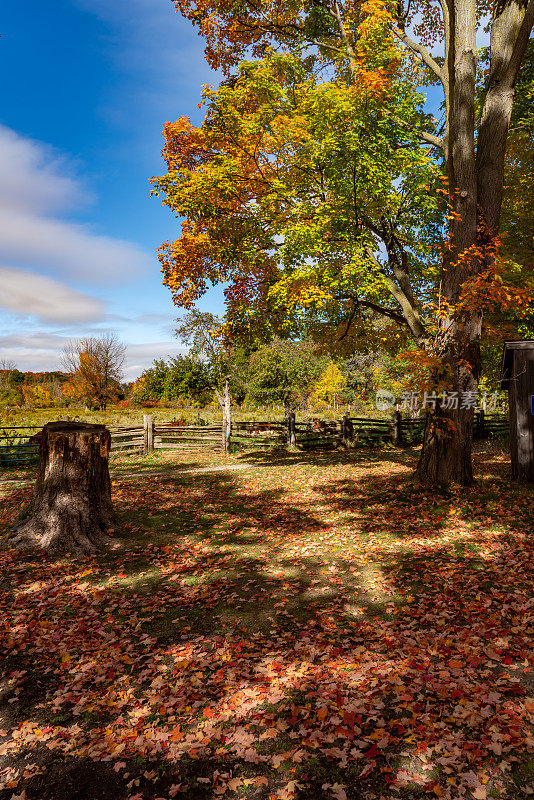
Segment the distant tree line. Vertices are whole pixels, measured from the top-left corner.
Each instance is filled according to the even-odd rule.
[[[410,366],[406,358],[377,348],[347,356],[327,354],[313,339],[289,340],[275,338],[268,342],[234,346],[228,343],[224,320],[210,313],[193,309],[180,320],[175,333],[189,349],[188,353],[154,361],[134,383],[126,385],[122,382],[125,347],[114,333],[69,342],[64,349],[62,359],[63,371],[37,373],[20,371],[10,362],[0,362],[0,406],[46,407],[80,405],[93,409],[103,409],[109,404],[120,402],[138,406],[173,405],[204,407],[218,402],[226,421],[231,421],[231,405],[279,408],[287,415],[293,410],[311,408],[318,410],[350,405],[354,408],[373,408],[376,390],[388,389],[399,397],[406,388],[405,378]]]
[[[63,371],[39,372],[21,372],[13,363],[5,361],[0,362],[0,406],[26,406],[40,408],[83,404],[90,409],[102,409],[109,405],[125,398],[125,388],[122,382],[122,371],[125,355],[125,347],[114,333],[104,333],[99,336],[69,342],[64,349],[62,357]]]
[[[202,407],[218,400],[224,407],[224,386],[227,381],[231,402],[242,406],[263,407],[274,406],[284,410],[286,415],[292,410],[311,407],[318,409],[343,405],[363,406],[372,404],[377,388],[387,388],[400,394],[402,388],[400,380],[404,367],[385,353],[372,352],[335,360],[323,353],[312,340],[288,341],[277,339],[252,351],[240,350],[224,352],[220,350],[209,358],[206,351],[163,359],[155,360],[133,385],[129,396],[134,405],[176,403]]]

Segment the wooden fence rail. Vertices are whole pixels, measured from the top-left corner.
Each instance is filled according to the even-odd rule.
[[[38,457],[38,445],[29,442],[30,437],[40,430],[42,426],[17,426],[13,427],[4,427],[0,428],[0,466],[13,466],[19,464],[23,464],[36,462]]]
[[[293,413],[286,422],[266,420],[236,422],[232,423],[231,442],[240,447],[285,447],[304,450],[343,447],[391,442],[397,446],[420,444],[424,437],[425,417],[411,418],[396,410],[392,419],[385,419],[345,416],[342,420],[297,422]],[[155,422],[151,415],[144,415],[143,425],[110,426],[112,452],[125,454],[148,453],[158,450],[192,449],[219,450],[222,446],[222,425],[189,425]],[[0,427],[0,467],[35,462],[38,455],[38,445],[30,442],[30,438],[41,426]],[[479,439],[508,435],[509,424],[507,415],[486,413],[481,410],[475,413],[474,438]]]

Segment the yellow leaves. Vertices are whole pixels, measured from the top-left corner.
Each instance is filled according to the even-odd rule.
[[[394,21],[385,4],[382,0],[369,0],[362,5],[361,10],[363,16],[363,20],[358,27],[358,37],[360,43],[372,38],[379,34],[383,34],[388,35],[385,29],[388,24]]]
[[[321,303],[331,299],[332,295],[320,287],[315,285],[305,284],[300,284],[292,293],[292,300],[294,305],[320,305]]]
[[[276,23],[276,30],[293,19],[301,21],[307,12],[301,3],[261,3],[261,16],[255,4],[237,3],[229,12],[222,0],[176,1],[180,11],[199,26],[209,41],[213,59],[221,63],[238,55],[233,46],[242,45],[240,56],[253,54],[256,42],[261,60],[240,62],[231,81],[202,90],[207,119],[199,128],[186,116],[164,126],[167,175],[152,180],[173,213],[186,219],[179,241],[164,244],[159,255],[165,282],[176,304],[189,309],[212,283],[224,282],[227,312],[236,332],[247,330],[258,311],[273,310],[267,321],[280,330],[283,323],[289,329],[296,311],[306,317],[311,306],[326,318],[337,304],[335,297],[356,286],[360,295],[378,303],[388,292],[372,260],[363,256],[361,217],[375,218],[391,200],[392,211],[402,201],[396,183],[412,154],[399,156],[396,140],[382,123],[389,93],[394,90],[403,107],[415,103],[400,85],[400,57],[388,29],[390,15],[383,0],[350,3],[346,9],[347,35],[352,44],[349,52],[333,61],[333,73],[318,74],[295,50],[269,49],[271,41],[262,26]],[[364,243],[375,249],[374,235],[367,234]],[[246,26],[240,20],[241,12],[248,16]],[[324,39],[333,35],[328,24]],[[339,41],[339,52],[344,52],[345,44]]]
[[[320,377],[313,391],[312,397],[316,400],[325,400],[330,404],[335,404],[337,395],[346,385],[346,379],[337,365],[331,360]]]
[[[183,116],[174,122],[166,122],[163,128],[163,134],[165,145],[162,154],[167,162],[170,171],[185,168],[193,169],[195,157],[198,158],[200,153],[206,149],[206,139],[202,128],[193,126],[189,117]]]

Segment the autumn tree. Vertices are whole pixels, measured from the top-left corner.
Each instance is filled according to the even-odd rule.
[[[209,312],[203,312],[193,307],[179,320],[175,332],[182,342],[189,347],[189,353],[191,357],[205,360],[209,366],[210,385],[219,403],[222,413],[222,444],[225,452],[228,448],[231,432],[232,419],[231,384],[237,374],[235,354],[228,341],[225,329],[224,320]]]
[[[274,341],[262,347],[251,355],[248,370],[247,399],[264,404],[282,404],[287,422],[290,413],[298,404],[306,401],[311,393],[315,382],[319,376],[325,359],[317,354],[316,348],[312,342],[294,342],[279,340]]]
[[[331,359],[322,372],[313,390],[313,398],[319,400],[326,400],[330,406],[336,407],[340,394],[346,386],[347,381],[343,373],[337,364],[336,365]]]
[[[517,298],[519,287],[527,288],[534,286],[534,40],[530,39],[516,80],[516,95],[511,119],[505,158],[505,174],[501,224],[502,232],[502,245],[498,254],[500,275]],[[502,362],[502,340],[534,339],[534,304],[527,302],[523,306],[513,303],[504,308],[488,308],[484,315],[482,333],[482,349],[485,379],[491,387],[498,385]],[[486,80],[484,74],[488,66],[489,50],[483,47],[481,54],[477,92],[478,105],[483,104]]]
[[[409,258],[416,261],[422,271],[431,253],[423,229],[435,211],[435,200],[428,196],[428,186],[438,180],[438,170],[410,128],[421,124],[420,98],[406,81],[388,78],[398,72],[398,55],[391,45],[382,48],[376,74],[363,71],[358,87],[332,81],[325,84],[293,55],[274,55],[261,62],[243,62],[231,83],[205,92],[206,124],[196,129],[186,117],[166,126],[168,174],[156,181],[157,191],[164,193],[166,204],[184,217],[182,238],[163,247],[162,257],[165,279],[177,303],[186,307],[200,297],[209,283],[226,282],[228,325],[242,335],[247,327],[262,330],[269,321],[276,334],[296,333],[302,315],[315,308],[328,317],[339,317],[339,335],[344,335],[357,315],[367,312],[382,314],[389,322],[406,325],[418,339],[425,333],[418,311],[405,310],[405,318],[391,302],[391,293],[401,298]],[[401,114],[408,125],[399,135],[390,117]],[[385,23],[378,17],[371,28],[381,31]],[[386,103],[389,114],[381,114]]]
[[[14,376],[17,371],[15,363],[7,359],[2,359],[0,362],[0,403],[3,405],[13,405],[20,400],[20,394],[15,389],[15,383]]]
[[[93,408],[105,408],[107,404],[117,397],[120,392],[120,384],[125,357],[125,346],[114,333],[108,332],[96,337],[69,342],[63,350],[63,365],[71,376],[70,384],[72,392],[71,396],[75,399],[81,399]]]
[[[143,372],[134,385],[132,392],[133,399],[138,402],[149,401],[179,401],[193,403],[209,402],[211,398],[212,375],[208,362],[192,356],[179,355],[166,361],[162,359],[153,361],[153,366]]]
[[[372,312],[408,329],[418,347],[435,391],[476,392],[481,372],[480,339],[486,305],[514,304],[499,272],[497,255],[507,139],[516,81],[534,21],[534,0],[519,4],[513,0],[477,7],[473,0],[387,4],[349,0],[176,0],[176,7],[205,36],[207,61],[229,75],[222,92],[243,91],[252,69],[240,64],[246,52],[255,59],[295,59],[331,95],[320,112],[333,136],[358,130],[363,113],[366,123],[355,153],[364,152],[364,164],[391,164],[405,153],[407,162],[388,185],[369,172],[366,183],[367,195],[354,190],[354,213],[347,219],[339,165],[335,153],[351,151],[345,145],[316,147],[312,158],[299,162],[301,182],[315,184],[316,200],[305,208],[292,181],[278,167],[279,156],[293,155],[300,138],[325,144],[314,128],[311,137],[306,114],[294,112],[303,78],[285,88],[286,115],[277,114],[278,131],[261,111],[280,96],[278,85],[266,76],[259,101],[250,96],[241,107],[227,103],[234,118],[221,129],[216,113],[208,115],[205,129],[193,129],[184,120],[166,128],[168,173],[158,183],[172,209],[186,216],[182,238],[162,252],[166,280],[179,302],[188,303],[213,279],[236,278],[227,295],[230,310],[236,295],[251,294],[278,298],[287,286],[289,299],[323,306],[342,300],[340,288],[345,287],[349,327],[359,314]],[[429,418],[417,474],[424,483],[472,482],[471,452],[473,409],[460,403],[457,408],[439,407]],[[442,240],[441,262],[433,275],[412,269],[419,234],[397,224],[405,207],[390,200],[416,163],[417,192],[407,194],[422,205],[425,183],[432,210],[440,208],[440,190],[428,176],[429,148],[434,164],[443,166],[446,194],[438,229]],[[269,214],[249,213],[265,207],[265,201],[285,214],[295,206],[303,211],[300,242],[293,252],[300,264],[327,263],[332,276],[330,287],[323,274],[302,277],[300,298],[292,280],[284,281],[276,255],[280,239],[273,239]],[[391,101],[401,91],[434,82],[443,89],[445,116],[443,126],[417,112],[414,104]],[[348,248],[354,269],[339,282],[339,263],[347,264],[347,248],[311,255],[301,243],[314,241],[327,211],[340,225],[327,228],[329,243],[357,234],[358,246]],[[488,73],[480,113],[476,116],[477,32],[488,9],[490,41]],[[213,168],[218,169],[222,200],[210,212],[205,203]],[[345,120],[329,112],[337,96],[367,99],[347,109]],[[352,160],[356,190],[366,181],[356,156]],[[188,192],[182,203],[179,192],[195,182],[197,206]],[[279,140],[280,153],[264,142],[265,136]],[[286,252],[295,242],[294,235],[281,243]],[[442,48],[444,58],[431,55],[434,44]],[[409,60],[401,59],[396,43],[404,48]],[[214,221],[224,219],[225,238]],[[263,234],[266,243],[258,252],[257,243]],[[386,252],[385,263],[376,254]]]
[[[151,367],[145,370],[134,383],[131,390],[132,401],[141,403],[149,401],[157,401],[163,398],[169,367],[164,359],[155,359]]]

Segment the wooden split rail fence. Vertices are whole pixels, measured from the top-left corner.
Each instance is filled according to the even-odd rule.
[[[6,467],[29,463],[36,462],[38,457],[38,444],[30,443],[30,438],[41,430],[42,426],[18,426],[16,427],[4,427],[0,428],[0,466]]]
[[[233,422],[231,432],[231,444],[247,448],[256,447],[290,447],[303,450],[323,448],[349,447],[360,444],[391,442],[398,446],[418,444],[422,441],[425,423],[425,418],[410,418],[396,411],[392,420],[377,418],[355,417],[344,416],[342,420],[327,422],[315,420],[311,422],[297,422],[293,413],[287,422],[257,421]],[[154,422],[152,415],[145,415],[143,425],[131,426],[110,426],[113,452],[128,454],[166,449],[220,450],[223,446],[222,425],[200,425],[188,426],[170,422]],[[0,427],[0,467],[36,462],[38,455],[38,444],[30,442],[30,438],[40,430],[41,426]],[[498,414],[489,414],[479,411],[475,413],[474,439],[508,435],[509,429],[508,416]]]
[[[145,415],[143,425],[129,428],[121,427],[110,427],[112,439],[111,451],[136,451],[152,452],[159,449],[219,449],[222,439],[222,425],[187,426],[171,422],[163,423],[155,423],[152,415]]]

